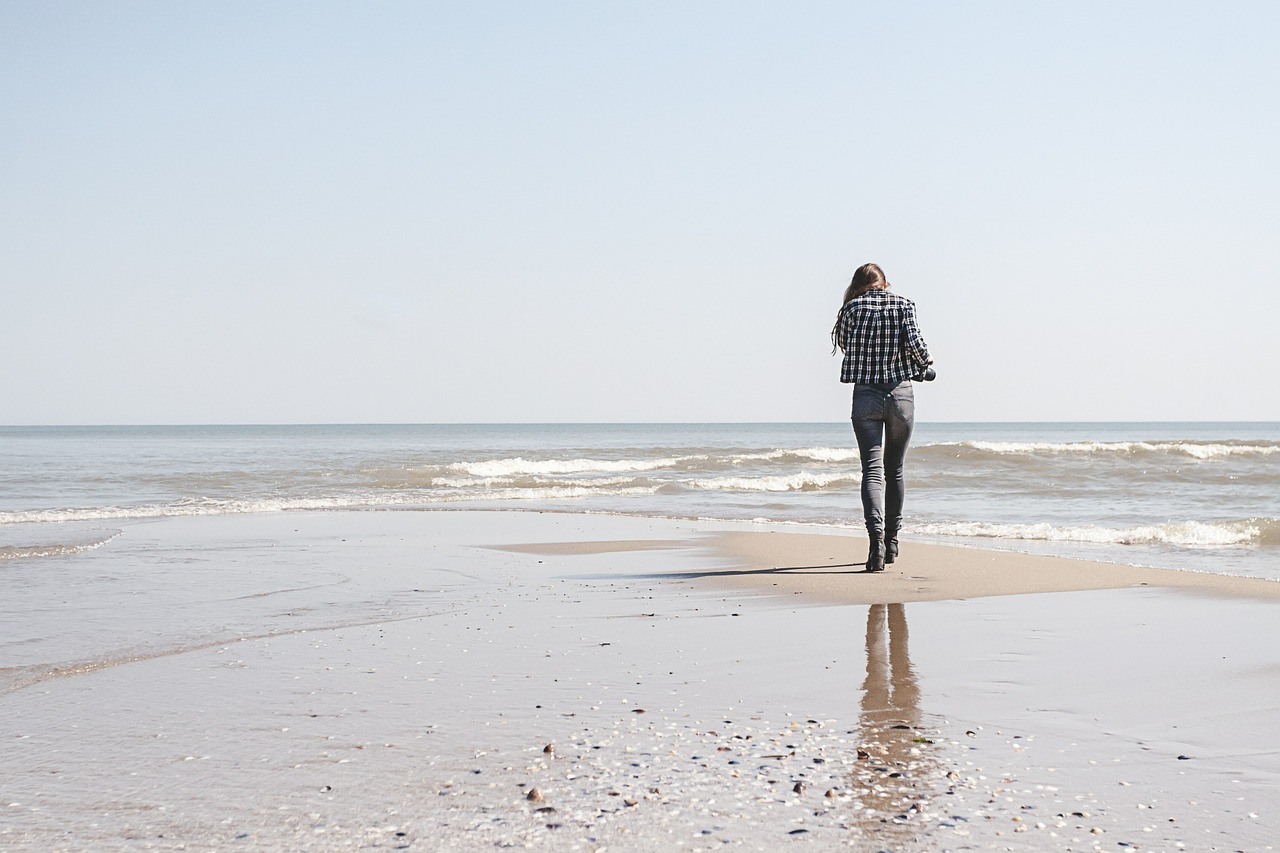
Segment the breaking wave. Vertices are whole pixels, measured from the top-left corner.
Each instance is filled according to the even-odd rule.
[[[1272,442],[1249,443],[1223,442],[1148,442],[1144,441],[1104,442],[1092,441],[1059,443],[1042,442],[964,441],[938,443],[926,446],[928,448],[972,450],[1001,455],[1070,454],[1084,455],[1093,454],[1127,455],[1146,454],[1179,455],[1202,460],[1235,456],[1268,456],[1280,454],[1280,443]]]
[[[481,478],[506,478],[533,475],[585,475],[652,472],[666,470],[700,470],[737,467],[745,463],[761,462],[780,464],[811,462],[837,464],[858,461],[858,451],[853,448],[811,447],[807,448],[749,451],[720,450],[650,458],[599,459],[587,458],[559,459],[531,459],[515,457],[452,463],[433,470],[445,476],[458,475]]]
[[[683,485],[702,490],[786,492],[793,491],[816,491],[859,481],[845,472],[830,474],[815,474],[807,472],[801,472],[796,474],[758,477],[729,477],[699,478],[683,481]]]
[[[602,488],[590,485],[568,485],[533,488],[498,488],[431,494],[410,490],[347,497],[244,500],[193,500],[164,504],[148,504],[125,507],[116,506],[50,509],[0,512],[0,525],[147,519],[319,510],[364,509],[399,509],[466,502],[559,500],[592,497],[653,495],[659,488],[653,484],[644,486]]]
[[[597,459],[565,459],[531,460],[520,457],[471,462],[459,462],[448,465],[446,470],[482,478],[496,478],[526,475],[553,475],[640,472],[671,468],[684,464],[704,460],[706,456],[697,455],[691,456],[642,459],[603,460]]]
[[[1245,520],[1214,522],[1193,521],[1117,528],[1094,526],[1057,526],[1046,524],[1005,524],[981,522],[962,522],[923,524],[914,529],[922,534],[937,536],[1120,545],[1169,545],[1188,548],[1219,548],[1252,546],[1272,541],[1280,532],[1280,520],[1255,518]]]
[[[35,543],[37,544],[7,545],[0,546],[0,561],[75,555],[100,548],[121,535],[123,531],[117,530],[91,531],[79,536],[71,535],[64,537],[66,541]]]

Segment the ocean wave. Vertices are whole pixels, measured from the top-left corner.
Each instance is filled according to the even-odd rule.
[[[829,474],[817,474],[806,472],[802,472],[790,475],[785,475],[754,477],[728,477],[698,478],[682,481],[681,484],[694,489],[720,491],[757,491],[776,492],[799,491],[817,491],[840,485],[858,482],[858,479],[845,472]]]
[[[677,467],[688,462],[705,460],[707,456],[667,457],[652,459],[634,459],[606,460],[581,458],[577,459],[563,459],[531,460],[519,457],[472,462],[458,462],[446,466],[447,470],[475,477],[508,477],[524,475],[554,475],[641,472]]]
[[[643,486],[611,488],[604,489],[591,486],[562,486],[526,489],[501,489],[490,491],[441,496],[436,496],[426,503],[447,502],[527,500],[532,501],[624,496],[654,495],[658,490],[658,484]]]
[[[413,491],[387,492],[361,496],[318,498],[297,498],[222,500],[205,499],[185,500],[169,504],[148,504],[128,507],[112,506],[11,511],[0,512],[0,525],[130,520],[286,512],[292,511],[426,507],[433,505],[471,502],[560,500],[596,497],[651,495],[658,491],[658,483],[647,485],[606,488],[590,485],[547,486],[532,488],[503,488],[446,493]]]
[[[782,448],[749,452],[732,453],[719,457],[719,461],[732,464],[753,461],[806,461],[832,463],[854,461],[858,460],[858,451],[854,448],[811,447],[807,448]],[[713,460],[717,460],[717,456],[708,455],[697,458]]]
[[[374,505],[379,502],[375,499],[298,499],[227,500],[184,500],[169,504],[148,504],[133,506],[109,506],[48,509],[0,512],[0,525],[121,520],[141,520],[158,518],[238,514],[258,512],[275,512],[291,510],[356,508]]]
[[[99,548],[120,536],[123,531],[113,530],[96,532],[80,537],[66,537],[77,541],[47,542],[35,544],[0,546],[0,561],[75,555]]]
[[[803,460],[824,463],[841,463],[856,462],[860,459],[856,448],[813,447],[796,449],[775,451],[774,457],[785,461],[796,460]]]
[[[537,489],[567,487],[578,488],[582,487],[600,490],[622,487],[636,487],[651,484],[655,487],[661,483],[647,478],[625,477],[593,477],[585,479],[529,476],[496,476],[494,477],[436,477],[429,480],[426,485],[435,488],[463,490],[476,489],[490,490],[500,488],[532,490]]]
[[[1128,454],[1147,453],[1181,455],[1203,460],[1234,456],[1268,456],[1280,454],[1280,443],[1269,442],[1255,443],[1220,443],[1187,441],[1177,442],[1146,442],[1142,441],[1108,442],[1091,441],[1058,443],[1047,442],[962,441],[931,444],[920,448],[967,449],[1001,455],[1064,454]]]
[[[1193,521],[1117,528],[1094,526],[1056,526],[1048,524],[1004,524],[981,522],[962,522],[926,524],[914,527],[912,531],[926,535],[1095,544],[1141,545],[1160,544],[1191,548],[1214,548],[1237,547],[1259,544],[1274,535],[1277,524],[1275,519],[1249,519],[1244,521],[1202,522]]]
[[[561,459],[531,459],[519,457],[452,463],[414,473],[431,473],[432,479],[459,475],[478,478],[507,478],[531,475],[538,476],[637,473],[666,470],[716,469],[722,467],[734,467],[753,462],[783,463],[810,462],[836,464],[856,462],[859,456],[856,448],[809,447],[805,448],[778,448],[756,451],[722,451],[700,452],[654,458],[601,459],[585,458]]]

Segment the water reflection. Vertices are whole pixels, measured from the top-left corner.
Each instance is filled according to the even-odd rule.
[[[921,828],[918,816],[925,811],[930,793],[942,787],[941,762],[928,731],[923,728],[919,686],[909,658],[909,638],[904,604],[877,604],[869,607],[866,634],[867,669],[863,686],[859,727],[862,745],[853,780],[855,793],[862,805],[856,821],[867,836],[883,842],[909,842]]]

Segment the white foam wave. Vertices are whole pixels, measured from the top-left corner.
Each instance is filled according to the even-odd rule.
[[[1268,456],[1280,453],[1280,444],[1232,444],[1185,442],[1073,442],[1063,443],[1041,442],[1008,442],[966,441],[934,444],[929,447],[959,447],[999,454],[1050,454],[1055,453],[1088,454],[1099,453],[1130,454],[1140,452],[1179,454],[1198,459],[1208,459],[1227,456]]]
[[[0,525],[57,523],[114,520],[140,520],[160,518],[206,516],[315,510],[398,508],[448,503],[525,500],[529,501],[655,494],[658,488],[657,484],[603,488],[594,485],[523,488],[505,488],[439,493],[406,490],[399,492],[346,497],[243,500],[190,500],[167,504],[153,504],[125,507],[112,506],[0,512]]]
[[[704,460],[707,456],[687,456],[650,459],[601,460],[597,459],[565,459],[531,460],[520,457],[473,462],[460,462],[449,465],[448,470],[476,477],[509,477],[523,475],[553,475],[640,472],[675,467],[686,462]]]
[[[1249,545],[1259,538],[1261,530],[1255,520],[1207,523],[1194,521],[1118,528],[1091,526],[1072,526],[1060,527],[1047,524],[1003,524],[971,522],[926,524],[916,528],[918,532],[929,535],[1038,541],[1128,545],[1161,544],[1192,548],[1223,548]]]
[[[0,546],[0,561],[33,558],[68,556],[86,552],[99,548],[121,535],[122,531],[116,530],[108,535],[77,543],[46,543],[30,545],[12,545]]]
[[[488,491],[440,496],[431,499],[426,503],[449,502],[527,500],[527,501],[573,499],[595,497],[651,495],[658,491],[657,485],[644,486],[603,489],[590,486],[558,486],[552,487],[499,489]]]
[[[817,462],[834,463],[856,462],[859,458],[857,448],[842,448],[814,447],[783,451],[781,455],[792,456]]]
[[[793,448],[734,454],[723,457],[724,461],[735,465],[747,461],[772,461],[790,459],[800,459],[817,462],[834,463],[853,461],[858,460],[858,453],[856,449],[845,448],[813,447],[811,448]],[[703,456],[686,458],[708,459],[713,457]]]
[[[827,474],[818,474],[807,472],[801,472],[797,474],[759,477],[729,477],[699,478],[682,481],[684,485],[697,489],[727,491],[759,491],[776,492],[799,491],[814,491],[830,487],[843,482],[857,482],[856,478],[852,477],[846,472]]]
[[[202,500],[181,501],[173,504],[151,504],[125,507],[115,506],[52,509],[0,512],[0,524],[40,524],[49,523],[117,520],[134,520],[173,517],[200,516],[295,510],[353,508],[375,505],[384,501],[351,498],[339,499],[230,500],[226,501]]]
[[[444,488],[464,490],[473,489],[518,488],[526,491],[541,488],[572,487],[588,487],[594,490],[600,490],[625,486],[632,486],[644,482],[644,478],[626,477],[610,477],[582,479],[565,479],[511,476],[499,476],[495,477],[437,477],[430,480],[429,485],[434,488]]]
[[[586,458],[537,460],[518,457],[449,464],[443,469],[451,473],[476,478],[507,478],[532,475],[538,476],[634,473],[685,468],[691,463],[708,463],[711,468],[720,465],[739,465],[745,462],[789,460],[803,460],[821,463],[847,463],[858,459],[857,449],[848,448],[812,447],[810,448],[778,449],[756,452],[717,454],[704,453],[647,459],[625,459],[611,460]]]

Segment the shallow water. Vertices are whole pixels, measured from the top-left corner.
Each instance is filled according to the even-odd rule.
[[[873,606],[811,606],[795,596],[765,597],[681,581],[635,580],[723,564],[689,535],[708,526],[657,519],[525,513],[320,512],[177,518],[135,524],[96,552],[48,558],[50,573],[27,573],[0,613],[10,689],[0,700],[0,775],[9,781],[0,815],[0,845],[20,849],[468,849],[532,844],[540,849],[776,849],[802,833],[815,849],[999,849],[1023,832],[1030,849],[1094,849],[1094,840],[1149,849],[1271,849],[1279,824],[1270,806],[1280,774],[1276,756],[1275,604],[1139,589]],[[653,539],[664,547],[567,555],[559,548],[513,551],[508,544]]]
[[[614,425],[451,425],[140,427],[1,427],[0,439],[0,564],[90,550],[118,534],[122,524],[146,518],[348,508],[489,508],[607,513],[860,527],[858,460],[848,424],[622,424]],[[907,535],[917,538],[1102,560],[1280,579],[1280,423],[1151,424],[920,424],[908,460]]]

